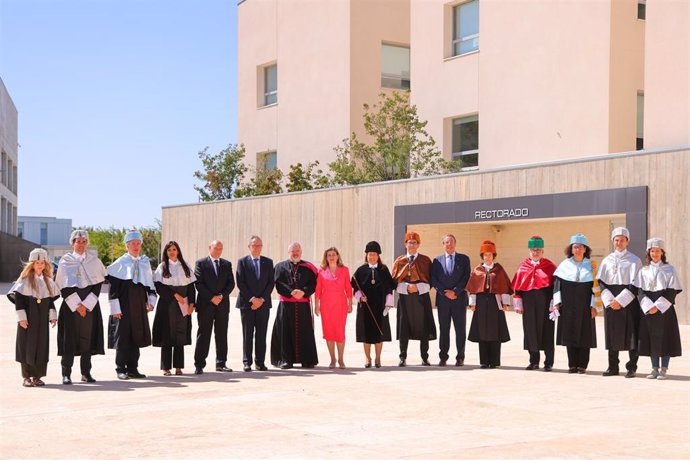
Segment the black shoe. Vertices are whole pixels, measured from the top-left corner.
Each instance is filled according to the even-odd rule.
[[[457,359],[455,365],[456,367],[460,367],[464,366],[464,359]]]
[[[447,360],[442,359],[441,361],[440,359],[438,366],[441,367],[446,367],[447,363]]]
[[[71,378],[68,376],[63,376],[62,384],[65,385],[71,385],[72,383]]]
[[[371,368],[372,365],[371,360],[366,361],[364,367],[367,368]]]
[[[536,370],[539,369],[539,365],[537,364],[530,364],[524,369],[530,371],[532,370]]]
[[[574,374],[578,372],[578,368],[576,367],[570,367],[568,371],[569,374]]]
[[[85,383],[94,383],[97,381],[88,373],[81,376],[81,381]]]
[[[494,369],[498,367],[499,366],[495,365],[492,364],[490,365],[489,366],[490,369]]]
[[[128,374],[123,372],[119,372],[118,374],[117,372],[117,378],[121,380],[128,380],[129,378]]]
[[[406,359],[402,358],[401,358],[398,365],[400,367],[406,367]]]
[[[552,370],[552,366],[546,365],[545,365],[543,369],[544,372],[551,372]]]
[[[608,368],[604,373],[603,371],[602,376],[618,376],[619,374],[619,370],[614,370],[610,368]]]
[[[251,365],[247,364],[246,363],[243,367],[244,372],[251,372],[252,370]]]
[[[269,369],[263,364],[256,364],[255,367],[257,370],[262,371],[266,371]]]
[[[292,369],[293,367],[293,365],[294,364],[285,362],[280,365],[280,369]]]
[[[302,363],[301,368],[306,369],[311,369],[315,368],[315,364],[303,364]]]
[[[430,361],[429,363],[428,359],[423,359],[421,364],[423,365],[421,366],[431,366]]]
[[[199,367],[195,367],[194,374],[197,375],[202,375],[203,373],[203,368]]]
[[[483,364],[481,364],[480,367],[480,369],[488,369],[489,367],[489,365]]]
[[[628,370],[625,376],[625,378],[634,378],[636,375],[636,371],[634,370]]]
[[[136,371],[131,371],[127,373],[127,374],[129,378],[138,379],[142,379],[146,378],[146,375],[144,374],[139,373],[138,370],[134,370]]]
[[[219,372],[232,372],[232,369],[227,367],[225,366],[227,365],[217,365],[216,367],[216,371]]]
[[[577,373],[581,374],[585,374],[586,372],[586,368],[577,368]]]
[[[375,366],[376,368],[380,368],[381,367],[381,363],[379,362],[375,362]]]

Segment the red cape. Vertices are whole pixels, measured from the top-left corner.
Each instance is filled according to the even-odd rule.
[[[548,259],[542,258],[536,266],[532,264],[530,258],[526,258],[520,265],[517,270],[512,281],[511,285],[514,291],[526,291],[553,286],[553,274],[557,267]]]

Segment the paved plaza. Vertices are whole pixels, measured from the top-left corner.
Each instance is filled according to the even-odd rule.
[[[317,339],[320,362],[318,368],[242,373],[240,313],[234,308],[231,313],[229,339],[231,373],[216,373],[210,365],[203,376],[193,376],[193,346],[186,348],[185,376],[164,377],[159,369],[160,348],[143,348],[139,370],[149,376],[144,380],[117,381],[112,350],[93,358],[95,384],[61,385],[60,361],[56,354],[56,329],[51,330],[51,356],[45,388],[22,388],[19,364],[14,361],[16,323],[13,305],[5,297],[9,284],[1,284],[0,317],[2,328],[0,339],[0,458],[205,458],[499,458],[690,458],[690,326],[680,326],[685,356],[672,359],[667,381],[648,380],[643,378],[650,369],[649,359],[641,356],[638,378],[601,377],[607,362],[603,342],[603,318],[597,318],[599,348],[594,350],[587,375],[567,375],[565,347],[557,347],[554,372],[524,371],[529,359],[522,347],[521,317],[507,313],[512,340],[503,346],[501,369],[479,370],[477,344],[468,342],[465,367],[437,367],[438,341],[430,342],[431,368],[420,366],[418,342],[411,341],[407,369],[397,368],[397,342],[385,343],[382,369],[365,369],[361,345],[354,342],[354,314],[347,319],[346,370],[329,370],[325,341]],[[72,378],[79,381],[78,358]],[[321,338],[320,319],[316,319],[316,335]],[[106,296],[101,295],[101,303],[108,312]]]

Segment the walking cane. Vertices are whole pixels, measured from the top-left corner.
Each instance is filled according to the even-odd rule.
[[[381,335],[383,336],[383,334],[382,330],[377,321],[370,306],[367,301],[363,301],[365,305],[366,305],[375,324]],[[356,278],[356,277],[353,276],[352,280],[353,279],[357,285],[358,290],[364,294],[364,293]]]

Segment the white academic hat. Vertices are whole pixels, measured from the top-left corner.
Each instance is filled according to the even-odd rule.
[[[40,260],[47,261],[48,259],[48,253],[45,249],[39,248],[35,248],[30,252],[29,257],[29,261],[42,261]]]
[[[89,240],[88,233],[86,230],[80,229],[76,229],[71,233],[70,238],[70,244],[74,243],[74,241],[78,238],[84,238],[88,241]]]
[[[647,240],[647,250],[649,250],[652,248],[659,248],[663,250],[665,245],[664,240],[660,238],[652,238]]]
[[[612,240],[617,236],[625,236],[629,241],[630,237],[630,234],[628,229],[624,227],[617,227],[613,229],[611,236],[611,240]]]

